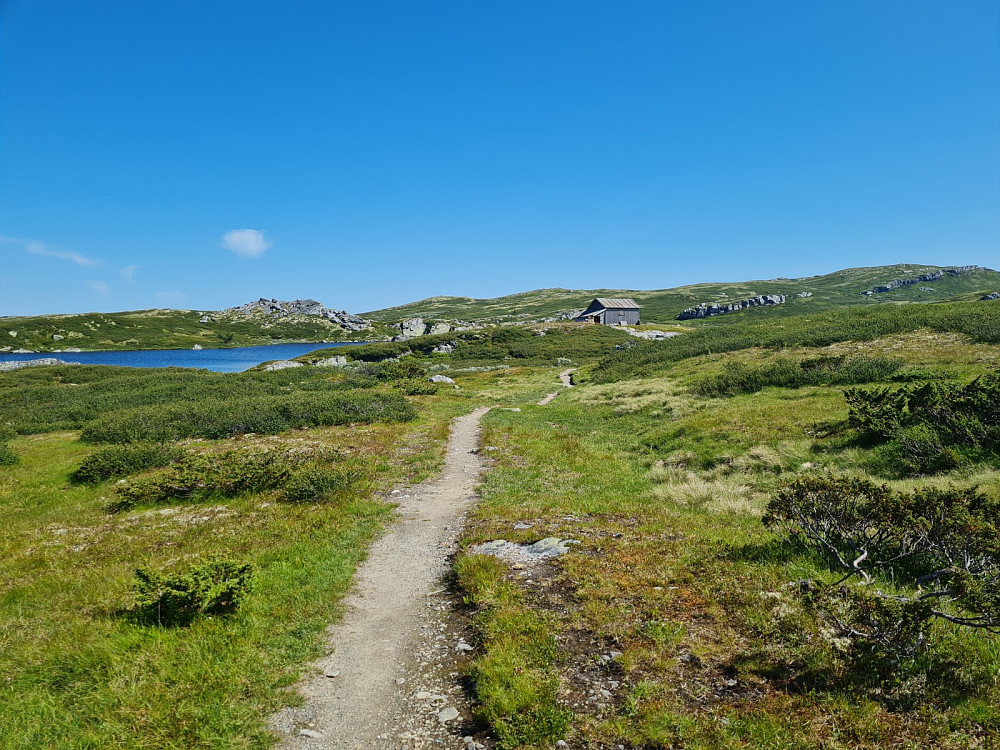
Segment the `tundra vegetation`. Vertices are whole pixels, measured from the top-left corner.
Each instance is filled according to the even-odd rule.
[[[503,749],[553,746],[560,739],[581,747],[987,748],[1000,730],[997,510],[1000,499],[997,388],[1000,359],[1000,308],[990,303],[855,307],[801,317],[748,315],[660,342],[642,342],[610,328],[570,324],[496,328],[313,353],[304,362],[342,355],[348,364],[224,375],[192,371],[53,366],[0,374],[0,442],[18,462],[0,467],[0,667],[10,699],[0,702],[0,747],[270,747],[264,716],[293,699],[288,690],[321,646],[321,636],[369,543],[392,518],[385,490],[429,476],[441,464],[449,419],[482,404],[517,406],[521,411],[494,410],[483,419],[490,466],[455,563],[455,582],[468,602],[475,649],[466,662],[477,718]],[[579,541],[562,557],[521,567],[472,552],[474,544],[496,538],[529,543],[550,536]],[[571,365],[577,385],[543,407],[534,404]],[[457,386],[426,382],[437,371],[454,378]]]

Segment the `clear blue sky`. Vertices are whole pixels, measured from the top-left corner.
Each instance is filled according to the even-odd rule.
[[[692,282],[808,275],[850,266],[906,262],[1000,265],[1000,7],[995,0],[684,1],[571,0],[298,2],[202,0],[0,0],[0,315],[166,307],[213,309],[263,296],[312,298],[357,312],[440,294],[493,296],[540,287],[664,288]]]

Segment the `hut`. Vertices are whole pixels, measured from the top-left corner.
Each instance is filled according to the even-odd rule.
[[[638,325],[640,321],[640,307],[634,300],[627,298],[595,298],[586,309],[578,316],[574,320],[578,322],[587,322],[608,325]]]

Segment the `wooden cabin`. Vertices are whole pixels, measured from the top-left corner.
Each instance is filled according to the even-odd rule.
[[[608,325],[640,325],[640,307],[634,300],[626,298],[595,298],[583,313],[573,319],[578,322],[587,322]]]

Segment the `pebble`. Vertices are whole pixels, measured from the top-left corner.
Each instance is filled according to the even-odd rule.
[[[328,678],[335,678],[339,676],[340,672],[338,671],[328,671],[330,672],[326,672],[325,676]]]
[[[442,723],[448,722],[458,718],[459,714],[458,710],[453,707],[447,707],[440,711],[437,716],[438,720]]]
[[[298,733],[299,736],[310,738],[321,738],[322,734],[313,730],[305,729],[301,729]]]

